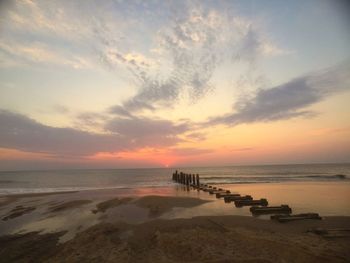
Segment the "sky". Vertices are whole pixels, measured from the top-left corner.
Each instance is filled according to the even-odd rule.
[[[0,170],[27,169],[122,168],[272,164],[350,162],[350,5],[348,1],[335,0],[265,1],[216,1],[116,0],[112,1],[24,0],[0,1]]]

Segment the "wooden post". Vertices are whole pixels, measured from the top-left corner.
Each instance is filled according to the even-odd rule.
[[[197,174],[196,177],[197,183],[197,187],[200,187],[199,174]]]
[[[192,183],[192,176],[193,175],[189,174],[189,185],[193,184]]]
[[[193,173],[192,178],[193,185],[196,185],[195,174],[194,175]]]

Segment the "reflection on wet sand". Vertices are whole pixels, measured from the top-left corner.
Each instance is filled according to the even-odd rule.
[[[189,191],[187,186],[177,185],[173,187],[87,191],[52,194],[31,194],[1,197],[2,207],[0,211],[1,220],[0,227],[0,234],[15,233],[19,231],[32,231],[41,230],[56,231],[78,229],[85,229],[94,224],[105,220],[109,222],[114,219],[136,222],[138,223],[158,217],[166,219],[179,218],[190,218],[196,216],[229,215],[239,215],[250,216],[251,214],[247,207],[235,208],[233,204],[226,204],[212,195],[194,190]],[[250,194],[256,197],[267,197],[271,206],[288,203],[293,209],[294,214],[312,211],[317,211],[322,216],[341,215],[350,216],[350,208],[347,204],[350,200],[350,183],[296,183],[282,184],[278,183],[272,184],[224,185],[233,193]],[[149,194],[166,197],[177,197],[179,198],[162,199],[149,197]],[[269,216],[260,216],[259,218],[265,219]],[[141,196],[146,198],[138,200]]]

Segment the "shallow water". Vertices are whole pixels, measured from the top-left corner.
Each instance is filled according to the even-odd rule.
[[[199,174],[202,183],[219,184],[251,184],[274,183],[303,182],[350,182],[350,164],[305,164],[301,165],[279,165],[245,166],[209,167],[142,169],[115,169],[109,170],[105,169],[95,170],[62,170],[40,171],[4,171],[0,172],[0,195],[43,192],[75,191],[101,189],[139,189],[171,187],[175,185],[171,178],[171,174],[176,170],[194,174]]]
[[[166,219],[183,218],[190,218],[200,216],[212,216],[231,215],[252,216],[248,207],[236,208],[233,203],[227,203],[206,192],[188,188],[178,184],[168,187],[146,188],[114,189],[94,190],[50,195],[34,196],[21,198],[0,209],[1,218],[18,205],[33,206],[37,209],[28,214],[6,221],[0,221],[0,235],[23,232],[38,231],[46,232],[69,231],[61,239],[62,243],[74,237],[75,234],[101,222],[111,222],[122,221],[133,224],[140,223],[158,218]],[[317,212],[322,216],[350,216],[350,183],[344,182],[290,182],[288,183],[248,184],[240,184],[222,185],[224,188],[243,195],[248,194],[252,195],[254,199],[267,198],[270,205],[288,204],[295,213]],[[155,217],[150,217],[148,208],[136,206],[132,201],[109,209],[105,212],[99,213],[92,213],[97,204],[103,201],[117,198],[130,197],[137,198],[150,195],[199,198],[210,201],[193,207],[175,207]],[[55,213],[49,213],[51,206],[73,200],[91,200],[92,202],[75,208]],[[262,219],[269,219],[268,215],[258,217]]]

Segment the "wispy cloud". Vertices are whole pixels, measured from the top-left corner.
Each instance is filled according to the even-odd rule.
[[[200,155],[212,153],[215,151],[212,149],[206,149],[194,148],[190,148],[186,147],[188,148],[174,148],[170,149],[169,153],[178,157],[198,156]]]
[[[320,136],[331,135],[341,133],[350,133],[350,127],[343,127],[339,128],[326,128],[314,129],[312,130],[307,132],[308,135],[315,136]]]
[[[178,135],[183,133],[191,129],[187,123],[177,124],[167,120],[161,120],[145,118],[140,118],[134,117],[126,119],[122,118],[116,118],[109,121],[105,124],[105,129],[109,131],[119,135],[122,139],[128,141],[133,145],[137,147],[142,146],[142,147],[147,146],[169,146],[174,145],[182,141],[178,136]]]
[[[4,1],[1,12],[0,21],[1,26],[0,49],[0,56],[2,60],[2,66],[23,66],[23,64],[31,63],[36,66],[59,65],[78,69],[91,68],[92,65],[96,66],[98,55],[93,53],[100,44],[97,40],[97,34],[101,35],[109,33],[109,40],[112,41],[118,34],[118,30],[111,34],[117,21],[117,18],[110,19],[102,15],[100,11],[105,8],[103,5],[97,6],[91,2],[85,5],[77,2],[63,1],[43,1],[17,0],[15,1]]]
[[[307,117],[312,116],[316,113],[309,109],[307,107],[319,102],[334,94],[342,91],[349,90],[350,84],[350,62],[347,61],[339,65],[317,72],[303,76],[269,89],[264,90],[260,90],[251,98],[246,99],[242,98],[234,104],[234,112],[212,118],[205,124],[218,124],[235,125],[245,123],[273,121],[293,118],[302,116]]]
[[[9,65],[13,66],[18,65],[27,65],[40,64],[49,65],[66,66],[71,67],[77,69],[88,68],[92,67],[92,63],[83,57],[72,54],[69,56],[64,52],[57,50],[55,50],[42,43],[28,43],[25,45],[6,41],[2,41],[0,44],[0,52],[2,53],[3,61],[3,66]]]
[[[255,61],[261,56],[288,54],[264,34],[264,30],[256,26],[253,21],[235,12],[234,8],[229,12],[224,8],[225,4],[219,4],[214,8],[204,2],[177,1],[172,3],[159,2],[155,3],[132,1],[107,1],[102,4],[97,4],[92,0],[83,5],[69,1],[41,1],[19,0],[12,4],[6,5],[0,19],[2,35],[0,39],[0,57],[3,66],[11,66],[28,64],[46,67],[50,65],[60,65],[77,69],[96,68],[97,61],[125,79],[128,73],[132,83],[138,90],[136,94],[123,102],[117,102],[113,112],[117,114],[134,114],[144,110],[152,111],[164,107],[171,107],[185,96],[189,98],[189,103],[195,103],[215,89],[212,80],[215,73],[220,67],[238,61]],[[140,16],[141,9],[148,16]],[[141,40],[141,33],[148,36]],[[154,17],[155,21],[146,18],[150,16]],[[161,16],[164,12],[169,16]]]
[[[122,108],[126,112],[136,112],[144,110],[154,110],[160,107],[172,107],[185,93],[190,99],[190,103],[195,103],[215,88],[211,81],[217,69],[223,66],[225,62],[234,63],[238,60],[245,61],[257,60],[262,55],[277,55],[286,54],[266,37],[262,37],[261,31],[252,26],[252,22],[235,14],[230,14],[221,10],[210,10],[201,5],[188,4],[176,6],[174,14],[176,14],[165,26],[160,28],[156,36],[156,46],[150,46],[151,54],[156,55],[158,60],[158,67],[151,69],[136,64],[132,65],[125,59],[125,55],[114,52],[112,57],[108,55],[106,61],[110,63],[114,60],[124,63],[128,69],[138,80],[139,89],[138,93],[117,107],[119,115]],[[165,73],[163,67],[165,61],[172,64],[166,64],[168,69]]]
[[[85,156],[92,155],[98,152],[116,152],[129,150],[135,150],[146,147],[166,147],[173,146],[182,141],[178,136],[189,129],[188,124],[175,124],[170,121],[163,120],[139,119],[113,119],[105,122],[105,133],[94,133],[72,128],[60,128],[44,125],[34,120],[23,115],[3,110],[0,110],[0,147],[13,149],[30,152],[46,153],[61,156]]]
[[[247,61],[251,63],[255,63],[260,58],[264,56],[270,56],[287,55],[295,53],[290,50],[284,49],[279,47],[275,44],[262,33],[261,30],[255,29],[253,24],[247,24],[246,28],[242,34],[242,38],[239,44],[239,47],[236,54],[233,58],[240,60]]]

